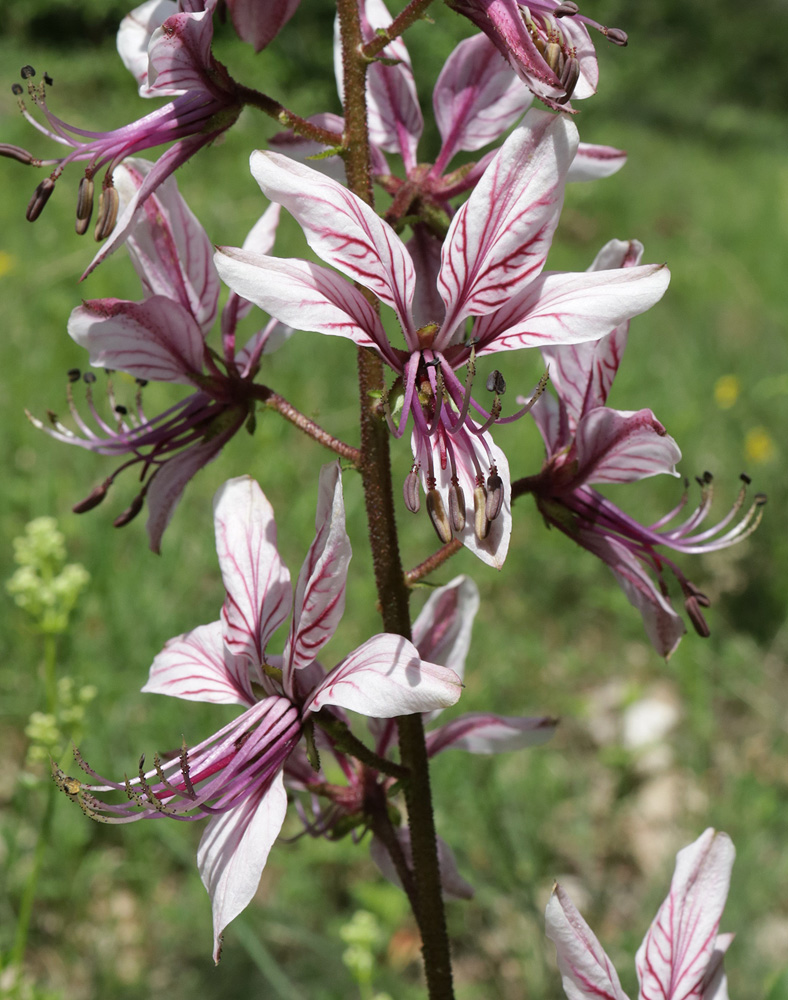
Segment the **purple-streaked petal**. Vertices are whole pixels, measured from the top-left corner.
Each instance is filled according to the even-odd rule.
[[[256,254],[236,248],[220,247],[216,252],[215,263],[222,280],[240,296],[250,301],[281,322],[294,328],[350,339],[358,345],[379,350],[390,363],[396,364],[396,357],[388,347],[388,341],[379,318],[374,310],[360,292],[334,272],[319,265],[296,259],[285,259]]]
[[[291,672],[305,667],[314,662],[325,644],[332,636],[344,611],[347,570],[352,554],[350,542],[345,526],[345,515],[339,462],[324,465],[320,474],[316,520],[316,534],[300,572],[295,593],[291,629],[284,655],[285,667],[284,690],[291,691]]]
[[[360,646],[328,674],[304,707],[303,712],[318,711],[325,705],[333,705],[368,716],[386,718],[429,711],[455,704],[461,693],[461,682],[453,670],[420,659],[417,648],[405,638],[391,634],[379,634]]]
[[[227,596],[221,611],[225,643],[234,654],[246,656],[255,664],[264,662],[266,644],[271,635],[288,617],[292,603],[290,576],[278,553],[273,509],[257,483],[247,475],[227,481],[217,492],[214,502],[214,515],[217,550]]]
[[[546,909],[546,934],[554,942],[564,991],[568,1000],[629,1000],[622,989],[616,970],[599,942],[562,887],[556,883]]]
[[[338,153],[326,156],[327,150],[325,144],[303,137],[291,131],[285,131],[276,134],[268,140],[269,147],[281,152],[290,158],[302,163],[309,161],[309,165],[340,183],[346,180],[344,161]],[[340,136],[344,133],[344,118],[332,113],[320,113],[306,118],[309,123],[336,133]],[[382,152],[372,145],[370,149],[373,174],[388,174],[389,170]]]
[[[135,269],[141,280],[146,296],[162,295],[180,303],[191,312],[205,334],[210,330],[216,317],[220,283],[213,261],[213,246],[199,221],[180,195],[175,177],[166,179],[144,203],[135,217],[127,237],[127,246]],[[154,164],[140,159],[128,159],[115,170],[114,176],[120,202],[120,212],[133,200]]]
[[[474,151],[496,140],[525,112],[532,101],[532,97],[486,36],[478,34],[459,43],[447,60],[437,80],[433,94],[433,105],[436,123],[443,141],[440,158],[446,164],[458,150]]]
[[[532,109],[506,141],[488,167],[470,198],[459,210],[452,221],[444,246],[438,288],[446,307],[446,317],[443,328],[435,341],[435,349],[443,349],[451,340],[452,334],[468,315],[483,316],[498,309],[529,284],[543,267],[562,204],[565,174],[574,156],[577,144],[577,129],[567,119]]]
[[[536,346],[541,347],[597,340],[625,321],[649,309],[663,296],[671,276],[665,265],[645,265],[638,267],[579,273],[546,273],[539,276],[522,292],[491,315],[481,316],[474,329],[477,355]]]
[[[175,94],[190,91],[208,91],[208,72],[213,70],[211,47],[213,35],[212,11],[205,11],[175,14],[154,31],[148,49],[149,62],[148,85],[156,94]]]
[[[237,806],[211,819],[207,825],[198,847],[197,862],[202,880],[212,900],[214,935],[214,961],[219,962],[222,933],[227,924],[243,911],[255,895],[269,852],[281,829],[286,813],[287,799],[281,770],[266,789],[248,797]]]
[[[188,483],[199,470],[217,457],[226,443],[237,431],[246,418],[244,411],[239,411],[238,419],[229,427],[199,444],[190,447],[166,461],[155,474],[146,493],[146,500],[149,514],[146,525],[150,550],[160,554],[162,536]]]
[[[567,174],[567,182],[582,182],[605,178],[611,176],[620,170],[626,162],[627,155],[625,151],[610,146],[589,144],[581,142]]]
[[[542,436],[545,446],[547,460],[571,446],[572,438],[567,419],[566,410],[551,393],[545,392],[539,398],[530,412]],[[530,397],[518,396],[516,401],[520,405],[525,405]],[[552,368],[549,373],[552,377]]]
[[[462,681],[464,675],[465,661],[470,645],[472,627],[480,602],[478,588],[470,577],[462,575],[455,578],[449,583],[433,592],[419,614],[412,628],[412,639],[423,659],[451,668]]]
[[[472,898],[474,894],[473,887],[460,875],[454,854],[449,845],[439,836],[437,842],[438,861],[442,891],[449,898],[466,900]],[[370,856],[384,877],[395,886],[402,889],[402,883],[388,851],[379,837],[373,836],[370,845]],[[410,832],[406,827],[401,827],[396,830],[396,835],[409,868],[413,868]]]
[[[677,444],[650,410],[620,411],[601,406],[585,414],[578,425],[575,440],[577,451],[577,478],[584,483],[619,483],[635,481],[659,474],[678,476],[675,465],[681,458],[681,452]]]
[[[410,311],[416,281],[413,263],[402,242],[392,228],[375,214],[372,209],[340,184],[310,168],[277,153],[258,150],[252,153],[250,161],[252,173],[266,196],[284,206],[299,222],[309,244],[316,254],[332,266],[371,291],[382,301],[394,308],[407,335],[411,328]]]
[[[409,54],[404,39],[400,36],[387,45],[380,54],[383,59],[396,61],[391,66],[377,60],[369,66],[367,74],[368,125],[371,144],[388,152],[401,154],[406,170],[415,166],[417,145],[423,130],[423,122]],[[388,28],[392,19],[382,0],[366,0],[361,7],[362,29],[365,40],[373,40],[376,30]],[[341,87],[341,66],[337,78]]]
[[[572,431],[585,411],[604,405],[622,358],[628,338],[629,324],[625,322],[597,341],[552,348],[544,348],[542,352],[545,362],[550,368],[550,380],[566,409]],[[644,246],[638,241],[611,240],[599,251],[588,272],[639,266]]]
[[[68,334],[90,353],[90,363],[94,366],[124,371],[138,378],[154,381],[194,384],[194,378],[202,373],[204,342],[202,332],[191,314],[179,303],[162,296],[155,296],[139,303],[110,299],[90,300],[73,310],[68,322]]]
[[[490,754],[512,751],[543,744],[553,736],[557,723],[556,719],[549,717],[516,717],[502,716],[486,713],[467,713],[427,734],[427,755],[432,756],[446,749],[459,749],[478,754]]]
[[[580,529],[573,537],[581,545],[599,557],[610,567],[629,601],[641,614],[646,632],[656,651],[667,659],[673,654],[686,630],[681,617],[675,612],[667,598],[661,593],[633,552],[623,543],[590,530]]]
[[[715,949],[717,932],[727,896],[735,851],[729,836],[709,828],[693,843],[679,852],[670,890],[636,955],[636,963],[641,997],[659,996],[665,1000],[686,1000],[702,998],[707,970]]]
[[[413,261],[417,275],[416,288],[411,308],[414,324],[417,328],[430,323],[441,324],[445,313],[445,307],[437,291],[437,279],[441,262],[441,242],[423,223],[414,223],[411,237],[407,242],[406,247]]]
[[[275,203],[271,203],[251,229],[243,243],[244,250],[260,254],[268,254],[273,247],[280,218],[281,206]]]
[[[259,52],[269,44],[294,14],[301,0],[226,0],[234,28],[241,39],[254,47],[255,51]]]
[[[164,96],[166,91],[159,89],[152,92],[148,86],[148,47],[152,34],[165,20],[178,12],[178,4],[173,0],[148,0],[123,18],[120,24],[116,39],[117,50],[126,68],[131,72],[138,84],[141,97]]]
[[[735,937],[733,933],[717,935],[714,949],[707,968],[703,985],[702,1000],[729,1000],[726,976],[723,963],[725,953]]]
[[[168,641],[151,666],[148,681],[141,690],[146,693],[156,693],[188,700],[222,704],[238,704],[248,708],[256,702],[251,689],[248,660],[234,657],[224,644],[221,621],[202,626]]]

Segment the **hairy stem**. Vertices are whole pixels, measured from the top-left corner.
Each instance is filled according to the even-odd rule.
[[[292,129],[296,134],[323,144],[329,147],[338,147],[342,145],[343,138],[340,134],[318,126],[299,116],[274,99],[258,91],[236,82],[235,87],[239,100],[245,104],[256,108],[275,120],[284,128]]]
[[[455,537],[421,563],[405,574],[406,586],[411,587],[425,577],[437,569],[450,558],[462,549],[462,541]]]
[[[433,0],[413,0],[404,8],[387,29],[379,31],[374,39],[363,46],[361,51],[365,58],[371,59],[378,55],[392,40],[402,35],[406,29],[418,20],[422,18]]]
[[[331,450],[357,467],[360,461],[360,454],[359,450],[336,438],[290,404],[286,399],[264,385],[253,385],[251,395],[267,407],[274,410],[320,444]]]

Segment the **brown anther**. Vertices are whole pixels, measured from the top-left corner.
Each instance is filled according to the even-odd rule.
[[[685,608],[695,630],[699,636],[706,638],[710,637],[710,629],[701,612],[698,598],[691,596],[685,600]]]
[[[628,42],[628,36],[623,30],[616,28],[605,28],[604,33],[608,40],[614,44],[623,47],[627,46]]]
[[[67,376],[69,383],[73,383],[77,382],[80,378],[81,372],[79,368],[72,368],[67,371]]]
[[[754,500],[754,504],[759,507],[765,505],[767,502],[768,498],[765,493],[760,492],[755,495]]]
[[[111,180],[105,182],[100,195],[97,223],[94,230],[94,238],[97,242],[101,242],[108,237],[114,228],[117,218],[119,203],[119,196]]]
[[[96,377],[95,373],[88,371],[83,374],[82,378],[84,383],[89,385],[96,382]]]
[[[30,65],[24,65],[20,71],[21,77],[24,80],[30,79],[36,75],[35,69]]]
[[[477,538],[482,541],[486,538],[489,531],[490,522],[486,514],[487,494],[483,485],[477,484],[474,490],[474,518],[475,516],[474,530]]]
[[[441,496],[437,489],[433,488],[428,491],[426,499],[426,505],[427,511],[437,534],[441,542],[445,544],[451,541],[452,537],[452,528],[446,513],[445,507]]]
[[[26,165],[33,165],[39,162],[26,150],[17,146],[9,144],[0,144],[0,156],[4,156],[15,160]]]
[[[565,2],[560,3],[558,7],[552,12],[555,17],[560,18],[566,16],[575,16],[579,11],[578,5],[570,0],[565,0]]]
[[[449,515],[454,531],[459,532],[463,531],[466,521],[466,510],[464,493],[456,478],[453,478],[449,490]]]
[[[568,100],[572,95],[579,79],[580,71],[578,60],[568,56],[565,63],[560,77],[561,85],[564,87],[566,96],[564,100]],[[559,101],[560,104],[565,101]]]
[[[403,493],[405,504],[409,511],[416,513],[420,510],[420,493],[417,469],[414,467],[405,479],[403,487]]]
[[[700,606],[707,608],[711,606],[711,601],[697,586],[690,581],[687,581],[685,585],[685,592],[695,599]]]
[[[112,482],[112,479],[107,479],[93,490],[86,498],[72,507],[73,512],[79,514],[89,511],[99,505],[104,499]]]
[[[93,213],[94,197],[94,184],[92,179],[85,175],[80,182],[78,190],[78,196],[76,212],[75,230],[78,235],[84,235],[88,228]]]
[[[750,476],[744,473],[740,474],[740,480],[746,485],[750,485],[752,481]]]
[[[498,474],[494,466],[486,483],[487,497],[486,495],[485,513],[487,520],[491,522],[495,520],[499,515],[502,507],[504,495],[504,489],[502,480]]]
[[[138,494],[127,509],[113,521],[113,526],[117,528],[123,527],[129,523],[139,514],[143,507],[144,503],[144,495]]]
[[[486,381],[486,387],[487,391],[502,395],[506,392],[506,383],[501,371],[495,370],[491,372]]]
[[[24,92],[24,88],[20,84],[15,82],[11,88],[13,96],[21,96]]]
[[[53,86],[53,79],[46,71],[43,76],[44,83],[48,86]]]
[[[51,176],[44,179],[37,187],[28,205],[26,212],[26,217],[28,221],[33,222],[39,217],[51,195],[55,187],[55,180]]]

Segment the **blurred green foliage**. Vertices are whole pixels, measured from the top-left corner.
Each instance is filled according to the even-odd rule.
[[[552,745],[492,760],[447,754],[434,764],[438,824],[478,897],[450,908],[460,999],[557,997],[541,915],[553,877],[571,878],[581,906],[632,990],[634,952],[667,886],[675,850],[710,823],[731,833],[739,852],[723,928],[739,932],[727,959],[733,997],[784,996],[788,929],[788,784],[786,724],[788,565],[784,429],[788,424],[785,264],[788,223],[788,141],[784,119],[786,7],[775,0],[746,15],[733,2],[637,4],[588,0],[583,12],[630,32],[627,50],[600,43],[601,93],[578,107],[581,139],[628,148],[630,162],[616,178],[570,188],[549,267],[583,270],[606,239],[637,236],[646,244],[646,260],[668,260],[674,277],[664,303],[636,321],[611,403],[621,409],[650,406],[684,448],[683,474],[716,473],[718,516],[728,509],[745,469],[771,498],[761,530],[740,548],[682,563],[713,600],[711,640],[688,635],[668,666],[653,655],[635,615],[604,567],[541,524],[531,503],[517,502],[512,553],[500,576],[461,553],[439,577],[472,573],[483,591],[461,708],[560,715],[563,721]],[[69,509],[111,470],[107,460],[51,441],[27,424],[22,411],[64,410],[66,371],[86,360],[64,332],[67,315],[82,297],[138,297],[138,283],[121,251],[80,286],[75,281],[94,249],[72,233],[78,171],[67,172],[38,223],[27,225],[23,210],[39,176],[9,161],[0,161],[0,292],[4,308],[0,457],[5,475],[0,504],[0,550],[12,572],[12,541],[33,516],[57,515],[70,554],[88,569],[92,583],[59,659],[62,673],[100,692],[85,712],[84,755],[99,772],[121,777],[141,755],[197,741],[226,720],[231,709],[139,695],[151,659],[168,637],[215,618],[223,596],[211,534],[211,496],[223,479],[248,471],[257,476],[275,507],[283,556],[296,573],[313,533],[316,469],[329,456],[271,415],[261,416],[254,439],[241,434],[191,485],[165,537],[161,559],[148,553],[143,516],[120,532],[110,526],[135,491],[122,477],[101,507],[78,518]],[[306,840],[276,845],[254,905],[228,929],[221,968],[210,966],[210,908],[194,864],[199,824],[149,823],[109,828],[90,823],[65,799],[57,801],[56,847],[46,859],[32,928],[26,971],[39,996],[135,998],[246,995],[327,1000],[353,995],[353,978],[342,964],[340,931],[359,909],[373,914],[389,943],[376,965],[375,987],[400,1000],[421,997],[416,934],[401,893],[380,881],[363,845]],[[104,0],[10,0],[5,6],[0,66],[31,62],[54,76],[51,110],[85,128],[111,128],[149,111],[111,47],[121,8]],[[44,797],[20,787],[29,715],[43,707],[39,646],[11,599],[0,607],[0,885],[0,951],[9,947]],[[217,51],[235,74],[305,114],[338,109],[330,56],[331,4],[305,0],[290,25],[261,57],[233,44],[228,25],[218,32]],[[276,125],[247,112],[228,137],[179,171],[179,185],[216,243],[238,245],[265,205],[246,168],[248,152],[276,130]],[[268,361],[263,379],[336,434],[353,441],[356,424],[355,358],[351,344],[301,333]],[[379,627],[372,600],[360,489],[348,475],[345,493],[354,552],[346,617],[324,660],[330,665]],[[621,739],[619,724],[626,707],[657,688],[681,706],[666,769],[652,773]],[[435,24],[419,23],[408,38],[425,110],[439,66],[469,24],[435,4]],[[639,519],[654,519],[675,503],[682,487],[666,477],[612,492]],[[543,455],[534,427],[519,424],[495,434],[517,475],[534,471]],[[46,143],[20,118],[10,93],[0,107],[1,139],[45,153]],[[428,519],[401,514],[405,563],[414,564],[436,545]],[[542,368],[530,351],[505,361],[511,392],[532,386]],[[298,227],[284,219],[277,254],[305,253]],[[176,388],[149,386],[148,410],[173,400]],[[405,441],[393,446],[396,476],[403,477],[411,460]],[[425,160],[436,147],[433,127],[419,149]]]

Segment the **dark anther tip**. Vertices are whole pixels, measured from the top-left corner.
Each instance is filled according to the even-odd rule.
[[[96,375],[92,372],[85,372],[82,377],[84,382],[87,384],[91,384],[95,383],[96,379]]]
[[[81,376],[81,372],[79,368],[70,368],[67,372],[67,377],[69,382],[72,383],[78,381]]]
[[[628,42],[628,36],[622,29],[614,28],[608,28],[605,33],[608,40],[614,44],[623,47],[627,46]]]
[[[15,82],[11,88],[12,92],[15,96],[19,96],[23,94],[24,90],[20,84]]]
[[[43,76],[43,79],[46,85],[51,86],[53,85],[53,79],[46,71]]]
[[[709,471],[705,471],[703,474],[703,480],[706,484],[710,484],[713,479],[713,474]]]
[[[750,476],[745,473],[741,473],[739,479],[746,485],[750,485],[752,481]]]
[[[140,378],[136,378],[135,380],[137,385],[143,388],[148,385],[148,380],[146,379]]]
[[[28,65],[23,66],[20,72],[22,79],[26,80],[31,78],[36,75],[36,71],[31,65],[27,64]]]
[[[123,405],[119,404],[114,407],[115,411],[118,415],[123,416],[127,415],[128,411],[127,407]]]
[[[762,506],[767,503],[768,498],[765,493],[757,493],[754,498],[754,501],[757,506]]]

